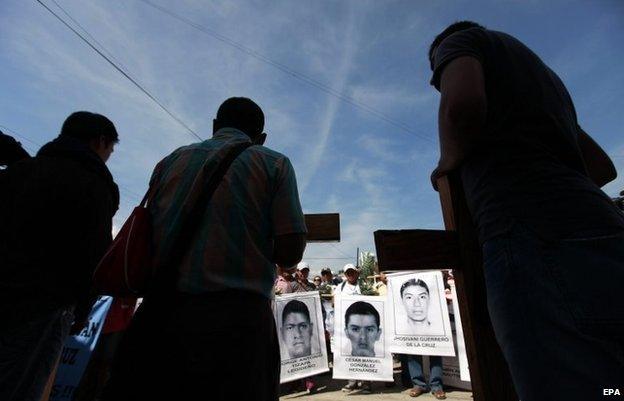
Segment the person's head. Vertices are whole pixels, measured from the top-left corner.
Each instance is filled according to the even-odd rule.
[[[408,319],[415,322],[426,322],[428,317],[428,313],[430,298],[429,288],[423,280],[417,279],[411,279],[402,284],[400,291],[401,299],[407,313]]]
[[[318,275],[313,278],[313,283],[317,286],[321,285],[322,281],[321,276],[318,276]]]
[[[310,268],[308,263],[303,261],[299,263],[297,267],[298,269],[298,271],[300,271],[303,278],[303,279],[307,280],[308,276],[309,276]]]
[[[356,285],[359,275],[359,270],[352,264],[348,264],[344,266],[344,273],[348,283],[352,285]]]
[[[332,271],[328,268],[326,268],[321,271],[321,273],[322,281],[328,283],[332,281],[333,277]]]
[[[384,272],[381,272],[379,276],[379,280],[384,284],[387,284],[387,277]]]
[[[69,137],[80,140],[88,146],[105,162],[107,161],[114,150],[114,145],[119,142],[118,134],[114,125],[108,118],[102,115],[85,111],[73,112],[64,122],[59,137]]]
[[[216,117],[213,121],[213,134],[220,129],[229,127],[237,129],[243,132],[252,139],[254,143],[262,144],[266,138],[266,134],[263,133],[264,125],[264,114],[260,107],[249,98],[241,97],[233,97],[224,101],[218,109]]]
[[[459,21],[454,23],[450,25],[446,28],[439,34],[435,38],[431,44],[428,52],[428,56],[432,71],[434,66],[433,64],[433,60],[436,49],[444,39],[453,34],[460,31],[472,28],[480,28],[484,29],[486,28],[474,22],[465,20],[467,21]]]
[[[287,303],[282,312],[282,319],[281,334],[290,357],[295,358],[311,355],[311,339],[313,331],[313,324],[311,323],[309,310],[305,303],[297,300],[292,300]]]
[[[330,299],[322,299],[322,305],[324,316],[324,321],[326,330],[333,336],[334,332],[334,310],[333,301]]]
[[[374,348],[375,342],[379,340],[381,335],[380,318],[379,312],[375,309],[373,305],[367,302],[357,301],[350,305],[345,312],[345,332],[351,343],[352,355],[359,356],[374,357],[375,353]]]
[[[280,266],[279,267],[278,265],[277,270],[278,275],[288,280],[291,279],[292,279],[292,273],[287,270],[287,269]]]

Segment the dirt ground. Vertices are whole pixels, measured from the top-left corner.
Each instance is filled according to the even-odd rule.
[[[319,390],[316,394],[308,394],[304,391],[289,388],[297,386],[295,384],[287,383],[282,385],[282,392],[280,400],[313,401],[336,400],[416,400],[423,401],[436,399],[430,394],[424,394],[416,398],[409,397],[409,389],[403,387],[400,383],[400,374],[395,372],[395,381],[397,384],[392,387],[386,387],[386,383],[382,382],[374,382],[372,386],[373,394],[360,394],[358,390],[348,393],[341,392],[341,388],[346,384],[347,380],[333,380],[330,373],[313,377],[318,386]],[[448,387],[444,389],[447,393],[447,400],[472,400],[472,392]]]

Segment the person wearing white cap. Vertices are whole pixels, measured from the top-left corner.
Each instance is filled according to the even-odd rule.
[[[360,287],[358,283],[359,274],[359,270],[352,264],[346,264],[344,267],[344,273],[347,281],[344,281],[336,287],[336,294],[355,295],[360,295],[361,291]]]
[[[306,262],[303,261],[298,264],[298,269],[301,273],[303,280],[307,287],[309,291],[312,291],[317,289],[315,284],[308,279],[310,271],[310,265]]]

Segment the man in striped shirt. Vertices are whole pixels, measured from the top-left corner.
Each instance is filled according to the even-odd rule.
[[[172,241],[182,204],[205,161],[216,167],[230,144],[253,142],[231,165],[206,208],[200,225],[176,270],[178,279],[171,286],[171,293],[147,300],[137,314],[121,352],[131,356],[121,357],[117,366],[118,376],[112,378],[108,399],[147,399],[153,396],[183,399],[186,394],[203,394],[212,400],[220,400],[238,389],[237,399],[278,400],[280,359],[278,341],[269,301],[273,296],[277,265],[292,272],[301,259],[305,246],[306,229],[300,204],[294,170],[287,157],[264,146],[264,115],[259,106],[248,98],[230,98],[221,105],[213,124],[213,138],[177,149],[157,165],[150,183],[155,189],[148,203],[153,223],[153,239],[156,257]]]

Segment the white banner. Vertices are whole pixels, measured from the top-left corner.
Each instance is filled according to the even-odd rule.
[[[281,367],[280,382],[284,383],[329,371],[322,312],[319,293],[315,291],[287,294],[275,297],[274,311],[280,345]]]
[[[469,367],[466,349],[463,332],[456,288],[453,280],[451,284],[452,302],[455,326],[456,343],[459,367],[461,381],[470,382],[470,378]]]
[[[329,334],[330,340],[330,351],[334,354],[335,343],[334,330],[335,320],[334,299],[333,295],[322,295],[321,300],[323,315],[324,319],[325,329]]]
[[[335,351],[333,357],[333,379],[340,379],[383,381],[393,381],[393,365],[392,356],[388,349],[384,332],[386,325],[386,301],[384,297],[354,295],[340,295],[335,297],[335,323],[334,327],[335,339]]]
[[[390,352],[400,354],[454,356],[455,352],[451,327],[445,295],[442,273],[439,270],[413,273],[388,275],[388,323],[387,327]]]

